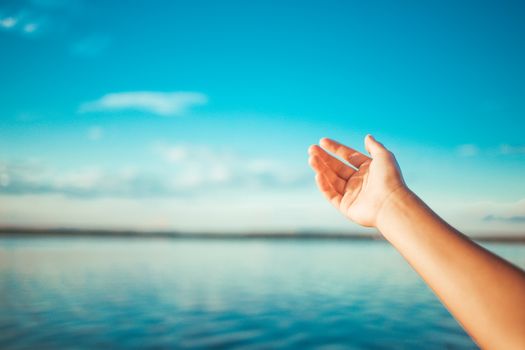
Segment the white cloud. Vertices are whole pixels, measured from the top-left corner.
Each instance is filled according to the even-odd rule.
[[[10,176],[9,176],[6,164],[5,164],[0,161],[0,189],[3,187],[7,187],[10,183]]]
[[[38,29],[38,25],[35,23],[29,23],[23,26],[25,27],[23,28],[24,32],[28,33],[32,33],[36,31]]]
[[[104,179],[105,174],[99,169],[95,168],[86,168],[67,172],[55,178],[54,185],[58,190],[63,189],[69,189],[73,188],[79,191],[87,190],[91,190],[102,183]]]
[[[73,197],[128,197],[132,198],[159,197],[196,196],[217,191],[263,191],[299,188],[310,182],[311,176],[306,167],[295,167],[276,161],[243,157],[230,151],[216,150],[207,146],[165,145],[156,147],[156,154],[164,160],[152,167],[138,167],[132,168],[113,165],[108,167],[88,166],[80,168],[60,169],[52,165],[39,162],[0,162],[0,192],[15,195],[26,194],[60,194]],[[100,136],[102,131],[94,127],[95,138]]]
[[[521,155],[525,154],[525,146],[512,146],[508,144],[504,144],[500,146],[499,150],[500,154],[505,155],[516,155],[521,154]]]
[[[0,221],[5,225],[50,227],[106,228],[140,230],[173,230],[191,232],[235,232],[242,233],[264,231],[282,232],[315,229],[344,231],[363,230],[352,224],[336,211],[316,192],[299,193],[281,192],[273,194],[255,193],[249,195],[237,194],[229,196],[205,196],[189,200],[185,198],[95,198],[88,200],[51,194],[17,196],[0,194]]]
[[[479,153],[479,149],[476,145],[472,144],[465,144],[457,147],[457,152],[460,156],[465,157],[470,157],[475,156]]]
[[[492,215],[495,216],[510,216],[525,215],[525,198],[520,200],[511,202],[503,201],[482,201],[471,204],[471,208],[472,212],[477,214],[481,218]]]
[[[222,149],[216,149],[210,146],[204,145],[176,144],[167,144],[159,143],[154,148],[156,153],[165,161],[175,165],[182,164],[186,164],[194,162],[205,164],[232,162],[234,157],[232,152]]]
[[[182,193],[184,189],[173,187],[167,180],[166,174],[153,173],[146,171],[140,172],[136,171],[130,172],[129,168],[115,168],[111,169],[92,166],[70,169],[60,169],[52,165],[39,162],[6,162],[0,164],[0,176],[9,180],[0,188],[0,193],[16,195],[39,194],[59,194],[71,197],[82,197],[86,198],[101,197],[154,197],[171,196]]]
[[[262,158],[246,157],[228,150],[214,148],[209,146],[181,144],[171,145],[160,144],[155,147],[156,153],[176,170],[176,174],[173,179],[181,185],[189,187],[200,187],[212,185],[259,188],[264,187],[273,187],[294,186],[305,183],[310,177],[307,167],[293,166],[272,158]]]
[[[188,156],[188,151],[186,147],[178,145],[179,146],[173,146],[169,147],[161,146],[160,150],[159,151],[164,159],[166,161],[170,163],[178,163],[185,160]]]
[[[481,149],[475,144],[462,144],[464,145],[459,145],[456,149],[457,154],[463,157],[472,157],[480,154],[492,156],[497,155],[509,156],[512,155],[525,155],[525,146],[518,146],[507,144],[502,144],[498,147],[493,147],[489,148]]]
[[[11,4],[4,5],[0,0],[0,30],[8,30],[12,33],[27,37],[37,37],[45,33],[64,33],[74,21],[75,18],[82,14],[81,8],[84,8],[82,0],[26,0],[22,1],[11,1]]]
[[[91,141],[96,141],[102,138],[103,136],[103,128],[102,128],[98,126],[94,126],[90,128],[89,127],[87,134],[88,139],[93,140]]]
[[[11,17],[6,17],[0,20],[0,26],[7,29],[13,28],[17,24],[18,20],[17,18]]]
[[[93,36],[86,37],[78,41],[70,47],[70,52],[74,55],[85,57],[93,57],[97,56],[103,52],[109,45],[110,41],[107,36],[99,35],[91,35]]]
[[[488,234],[509,234],[516,233],[523,234],[525,227],[525,199],[521,199],[516,201],[496,200],[484,200],[472,201],[450,195],[438,200],[430,201],[432,208],[436,210],[444,219],[455,227],[467,234],[481,235]]]
[[[207,103],[207,96],[201,93],[193,92],[164,92],[139,91],[135,92],[125,92],[108,94],[97,100],[82,104],[79,109],[80,112],[105,111],[130,110],[134,110],[146,112],[162,116],[180,116],[185,114],[192,107],[199,105],[203,105]]]
[[[31,15],[26,12],[20,12],[20,13],[6,17],[0,19],[0,29],[12,31],[19,34],[26,35],[33,35],[38,32],[41,26],[41,21],[37,21],[34,15]]]

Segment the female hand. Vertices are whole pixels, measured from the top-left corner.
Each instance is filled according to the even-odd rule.
[[[371,157],[365,155],[353,149],[328,138],[320,139],[320,146],[312,145],[309,149],[309,163],[316,173],[316,182],[320,190],[330,202],[348,218],[361,225],[377,227],[379,214],[385,205],[393,196],[402,195],[408,191],[395,158],[393,154],[371,136],[367,135],[365,139],[365,146]],[[346,164],[327,152],[329,152],[349,163]]]

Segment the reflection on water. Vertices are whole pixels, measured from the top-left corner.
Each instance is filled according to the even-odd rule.
[[[331,241],[279,241],[275,240],[231,241],[100,238],[0,238],[0,348],[139,348],[328,348],[475,348],[473,343],[436,299],[433,294],[390,246],[382,242]],[[489,247],[524,267],[525,246],[494,245]]]

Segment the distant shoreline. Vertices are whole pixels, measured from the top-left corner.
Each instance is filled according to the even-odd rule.
[[[90,229],[58,228],[11,227],[0,227],[0,237],[12,236],[45,237],[81,237],[136,238],[152,239],[156,238],[171,239],[179,239],[234,240],[266,239],[275,240],[356,240],[360,241],[367,240],[375,240],[383,241],[384,239],[381,234],[359,233],[317,232],[254,232],[250,233],[192,232],[164,231],[144,231],[124,230]],[[469,238],[481,242],[508,243],[520,243],[525,244],[525,234],[519,235],[507,235],[473,235]]]

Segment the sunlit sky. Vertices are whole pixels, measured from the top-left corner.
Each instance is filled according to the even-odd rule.
[[[525,6],[522,1],[157,1],[3,0],[0,5],[0,226],[77,227],[127,229],[241,232],[270,231],[360,231],[358,227],[344,219],[317,192],[307,161],[306,148],[326,135],[363,150],[362,139],[369,132],[395,152],[409,186],[446,219],[468,233],[491,232],[525,232]]]

